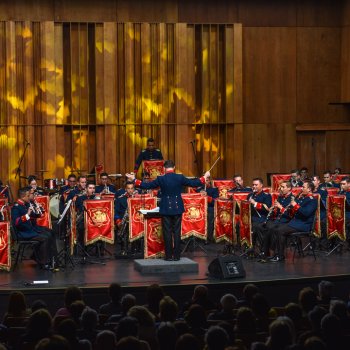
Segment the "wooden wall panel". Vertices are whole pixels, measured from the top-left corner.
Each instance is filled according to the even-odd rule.
[[[341,84],[340,101],[350,102],[350,26],[344,26],[341,30],[341,65],[340,69],[341,73]]]
[[[348,115],[343,109],[338,106],[329,105],[330,102],[340,101],[341,96],[340,91],[340,35],[341,33],[340,28],[298,28],[297,31],[297,116],[297,122],[312,122],[316,120],[319,122],[344,122],[348,120]]]
[[[344,172],[348,173],[350,170],[350,158],[349,135],[349,131],[326,131],[326,147],[327,151],[325,154],[325,168],[333,170],[337,167],[340,167]]]
[[[244,99],[244,123],[291,123],[295,122],[296,116],[296,32],[295,28],[243,28],[243,33]]]

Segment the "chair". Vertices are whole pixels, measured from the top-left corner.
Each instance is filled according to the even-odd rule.
[[[35,260],[38,261],[37,249],[40,243],[39,241],[25,240],[20,237],[14,225],[11,225],[10,228],[12,240],[17,244],[17,249],[15,258],[15,262],[13,266],[13,269],[15,269],[18,263],[18,261],[22,261],[24,257],[24,253],[26,248],[28,247],[33,250],[32,251]]]
[[[294,264],[294,261],[296,252],[298,252],[299,256],[304,256],[304,250],[308,248],[308,249],[312,251],[313,256],[316,262],[316,259],[315,248],[314,243],[315,237],[313,233],[314,233],[316,222],[316,213],[315,213],[312,226],[310,230],[310,231],[299,232],[295,232],[293,233],[289,236],[291,244],[294,248],[293,253],[293,258],[292,260]],[[309,241],[307,245],[303,248],[302,239],[304,238],[309,240]]]

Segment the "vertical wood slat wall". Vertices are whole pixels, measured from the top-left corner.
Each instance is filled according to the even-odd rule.
[[[206,170],[217,157],[221,155],[221,161],[213,171],[215,177],[231,176],[235,171],[242,171],[242,26],[238,24],[203,25],[152,23],[119,23],[113,22],[95,23],[15,22],[0,22],[0,178],[18,185],[14,178],[18,159],[22,154],[27,140],[30,144],[22,165],[22,175],[36,174],[43,175],[37,170],[46,170],[44,178],[65,177],[75,168],[87,173],[98,163],[103,163],[109,173],[132,171],[136,156],[145,143],[147,137],[154,137],[166,158],[174,159],[179,170],[190,175]],[[194,162],[194,156],[189,141],[196,139],[198,168]]]

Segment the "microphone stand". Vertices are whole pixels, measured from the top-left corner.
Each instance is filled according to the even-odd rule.
[[[24,149],[23,153],[18,162],[18,168],[16,170],[15,179],[16,179],[18,175],[19,181],[19,187],[21,187],[21,165],[24,159],[25,154],[29,145],[30,145],[30,143],[26,141],[25,149]]]

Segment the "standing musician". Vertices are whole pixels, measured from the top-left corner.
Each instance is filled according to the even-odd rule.
[[[3,184],[1,180],[0,181],[0,198],[5,198],[9,199],[9,193],[8,186],[3,186]]]
[[[115,218],[115,223],[118,229],[118,237],[120,238],[121,248],[121,255],[127,255],[128,237],[128,232],[127,225],[129,221],[128,212],[128,198],[132,197],[135,193],[135,188],[133,182],[126,182],[125,187],[125,192],[118,197],[115,202],[115,213],[114,220]]]
[[[295,169],[291,170],[291,176],[290,180],[292,187],[301,187],[303,185],[303,181],[301,180],[301,176],[299,171],[298,169]]]
[[[35,193],[41,195],[45,195],[45,191],[41,186],[40,188],[37,184],[36,178],[37,179],[35,175],[29,175],[28,178],[28,186],[32,188],[33,188]]]
[[[323,176],[324,182],[320,184],[320,188],[324,189],[326,188],[333,187],[340,188],[340,185],[333,181],[332,179],[332,175],[330,171],[331,170],[326,170],[323,174]]]
[[[50,268],[51,258],[53,256],[53,252],[51,250],[52,243],[52,239],[46,235],[39,232],[38,228],[33,225],[31,218],[34,209],[29,205],[30,201],[30,187],[19,188],[18,195],[19,198],[11,209],[12,223],[17,232],[18,239],[38,241],[40,244],[37,253],[37,261],[40,267],[41,268],[48,269]]]
[[[244,184],[242,176],[238,174],[236,174],[233,176],[233,180],[235,184],[235,187],[229,190],[228,192],[252,192],[252,191],[251,187],[245,187]]]
[[[262,242],[262,251],[261,256],[262,260],[270,256],[270,248],[272,248],[272,227],[281,223],[286,223],[290,221],[289,211],[288,210],[290,206],[291,200],[293,199],[291,182],[287,181],[283,181],[280,185],[279,192],[281,193],[271,207],[267,216],[264,222],[259,224],[255,226],[255,231],[252,233],[259,237]]]
[[[214,187],[211,186],[211,178],[207,177],[205,182],[205,186],[201,186],[196,189],[196,192],[200,192],[207,195],[208,206],[207,209],[207,241],[213,241],[214,223],[214,207],[215,201],[219,196],[219,192],[218,188]]]
[[[165,175],[159,176],[154,180],[147,183],[136,180],[135,182],[136,186],[145,189],[153,189],[160,187],[161,192],[160,197],[160,208],[159,212],[162,216],[162,227],[165,246],[165,260],[168,261],[174,260],[176,261],[180,260],[181,226],[182,214],[184,211],[184,204],[181,195],[183,186],[198,187],[205,183],[206,178],[210,177],[210,173],[208,170],[204,176],[199,179],[187,179],[184,175],[175,173],[175,163],[171,160],[164,161]],[[135,179],[135,174],[126,174],[130,181],[134,181]]]
[[[271,228],[271,233],[277,244],[277,253],[275,257],[270,260],[273,262],[279,262],[285,260],[284,252],[286,239],[289,235],[295,232],[307,232],[311,230],[315,217],[315,213],[317,209],[317,201],[313,198],[312,193],[314,189],[314,184],[311,182],[305,182],[302,187],[302,191],[299,197],[290,201],[291,207],[289,211],[292,218],[288,223],[281,223]]]
[[[134,168],[134,171],[136,174],[143,160],[163,160],[163,158],[162,154],[160,150],[155,148],[155,142],[153,138],[148,138],[147,143],[147,147],[140,152],[136,160]]]
[[[108,194],[113,193],[114,195],[117,191],[116,187],[114,185],[110,184],[108,184],[109,176],[108,178],[108,173],[104,172],[100,174],[100,185],[96,186],[95,191],[97,193]]]

